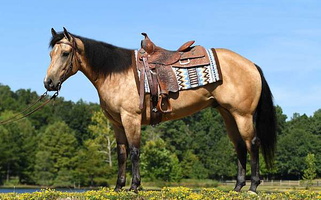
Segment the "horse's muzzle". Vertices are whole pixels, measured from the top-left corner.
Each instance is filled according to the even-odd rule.
[[[61,86],[61,82],[59,82],[55,83],[51,78],[45,78],[44,83],[44,87],[49,91],[57,91],[59,90]]]

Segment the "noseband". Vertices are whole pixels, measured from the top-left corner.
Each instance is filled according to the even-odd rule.
[[[69,69],[65,70],[66,68],[62,69],[65,71],[64,73],[60,79],[61,82],[64,81],[64,80],[69,72],[72,71],[73,66],[73,62],[76,51],[78,53],[80,53],[80,51],[77,46],[77,44],[75,38],[71,35],[70,35],[72,39],[72,43],[68,42],[59,41],[55,44],[63,44],[68,45],[72,47],[70,63],[68,68]],[[60,82],[59,89],[61,84]]]

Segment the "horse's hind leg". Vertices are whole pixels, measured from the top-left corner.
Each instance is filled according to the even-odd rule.
[[[239,192],[246,183],[246,171],[247,153],[246,148],[244,142],[238,140],[237,145],[236,143],[235,147],[237,154],[238,161],[237,164],[238,168],[237,175],[237,181],[234,190]]]
[[[254,137],[251,142],[251,178],[251,182],[250,191],[252,191],[256,193],[256,190],[258,186],[261,182],[259,175],[259,148],[260,142],[258,138],[256,137]]]
[[[224,120],[228,134],[229,137],[233,143],[237,154],[237,158],[238,160],[237,164],[238,168],[237,175],[237,181],[234,190],[239,192],[246,183],[246,171],[247,151],[245,143],[240,134],[235,120],[233,116],[225,109],[221,107],[217,107],[222,116]]]
[[[250,191],[255,192],[256,194],[256,190],[259,184],[261,183],[259,175],[259,148],[260,142],[258,138],[256,136],[253,121],[253,115],[247,114],[249,115],[239,115],[235,116],[235,119],[240,133],[246,145],[247,150],[250,154],[251,164],[251,182]]]

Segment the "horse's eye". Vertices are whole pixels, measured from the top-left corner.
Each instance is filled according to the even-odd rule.
[[[65,57],[69,56],[69,52],[64,52],[63,51],[62,56]]]

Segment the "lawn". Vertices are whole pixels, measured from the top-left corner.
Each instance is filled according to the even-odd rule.
[[[74,192],[61,192],[50,189],[32,193],[24,193],[20,194],[16,193],[4,193],[0,194],[0,199],[3,200],[108,200],[106,199],[114,200],[118,199],[127,200],[163,200],[201,200],[224,199],[256,199],[260,200],[285,199],[297,200],[308,199],[321,199],[321,191],[303,190],[293,190],[285,192],[268,192],[260,191],[258,195],[245,192],[238,193],[233,191],[227,192],[220,189],[212,188],[204,188],[196,191],[186,187],[165,187],[157,191],[141,191],[137,194],[125,191],[117,193],[108,188],[102,188],[98,190],[93,190],[80,193]]]

